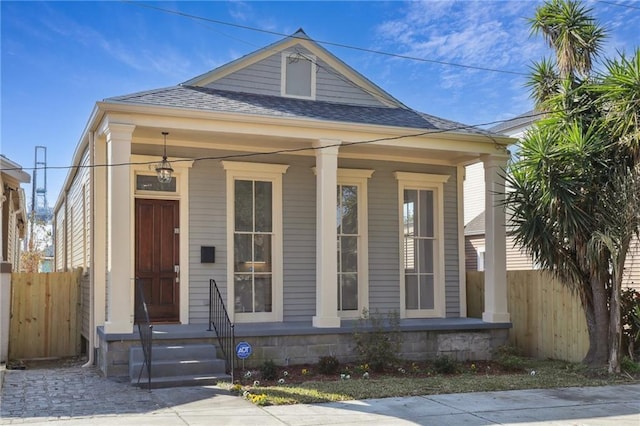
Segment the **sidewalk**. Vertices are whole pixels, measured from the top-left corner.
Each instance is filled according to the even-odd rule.
[[[214,387],[200,387],[161,389],[150,392],[102,378],[95,368],[68,368],[14,371],[6,370],[0,401],[0,424],[61,425],[268,425],[456,425],[481,425],[504,424],[522,425],[555,424],[640,426],[640,384],[618,386],[437,395],[304,405],[258,407],[241,398]]]

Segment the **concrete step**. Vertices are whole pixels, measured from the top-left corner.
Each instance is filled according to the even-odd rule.
[[[221,381],[231,381],[231,376],[224,374],[219,375],[193,376],[190,375],[186,376],[160,377],[152,377],[150,387],[154,389],[163,388],[176,387],[199,386],[215,385]],[[147,378],[140,379],[139,384],[137,377],[131,379],[131,385],[145,388],[150,384]]]
[[[225,373],[225,361],[216,357],[216,346],[209,344],[186,344],[182,345],[152,345],[151,376],[151,388],[181,386],[193,386],[214,384],[221,380],[230,380],[230,376]],[[129,357],[129,373],[132,385],[147,386],[148,382],[147,368],[144,364],[144,354],[141,346],[130,348]],[[140,377],[140,382],[138,385],[138,377]]]
[[[182,345],[152,345],[152,356],[154,361],[169,360],[205,359],[216,356],[216,346],[211,344],[186,344]],[[135,346],[130,349],[130,360],[142,362],[144,359],[144,355],[141,346]]]

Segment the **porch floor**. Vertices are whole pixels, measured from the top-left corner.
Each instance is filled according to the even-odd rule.
[[[236,323],[234,327],[236,337],[250,337],[300,335],[349,334],[354,332],[358,324],[358,320],[343,320],[340,328],[319,328],[313,327],[311,322],[289,322],[245,323]],[[511,323],[489,323],[477,318],[433,318],[431,319],[401,319],[399,325],[400,331],[454,331],[477,330],[506,329],[511,328]],[[154,324],[153,329],[153,341],[160,340],[185,339],[198,339],[215,338],[215,331],[209,331],[206,323],[199,323],[195,324]],[[98,332],[102,338],[108,341],[125,340],[138,340],[137,326],[131,334],[119,333],[105,334],[103,327],[98,327]]]

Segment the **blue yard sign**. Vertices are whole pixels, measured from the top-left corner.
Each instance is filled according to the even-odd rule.
[[[247,342],[242,341],[237,344],[236,349],[236,353],[238,358],[243,360],[249,357],[252,353],[252,349],[251,345]]]

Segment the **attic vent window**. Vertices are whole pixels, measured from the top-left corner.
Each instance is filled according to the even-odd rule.
[[[281,92],[282,96],[309,99],[315,99],[316,90],[315,86],[316,82],[316,70],[315,57],[306,54],[285,52],[282,55],[282,88]]]

